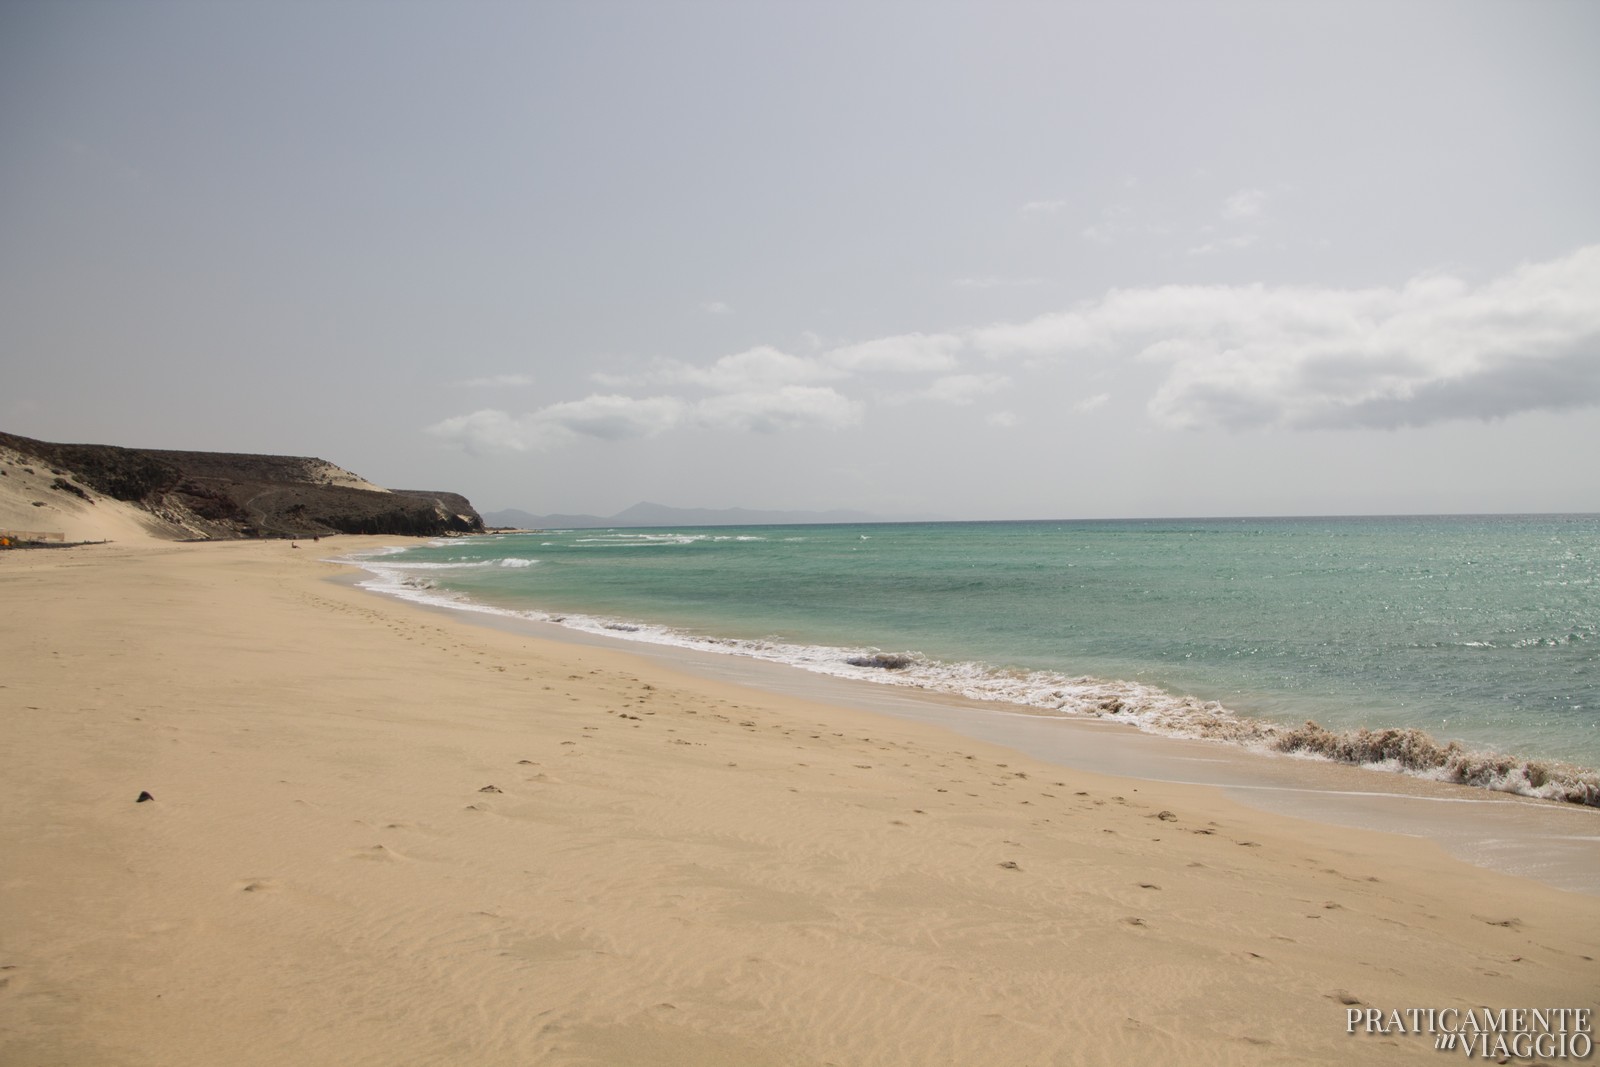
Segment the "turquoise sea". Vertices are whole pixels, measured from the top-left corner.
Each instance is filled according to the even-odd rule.
[[[453,539],[363,560],[372,586],[416,600],[540,619],[627,639],[723,651],[879,683],[908,685],[1068,714],[1115,716],[1151,730],[1388,766],[1525,793],[1600,803],[1593,767],[1600,767],[1600,515],[1061,521],[580,530]]]

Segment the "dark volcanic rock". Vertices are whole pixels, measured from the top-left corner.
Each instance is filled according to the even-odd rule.
[[[483,532],[483,521],[464,496],[445,492],[381,489],[320,458],[136,449],[104,445],[56,444],[0,433],[0,444],[69,474],[83,485],[111,497],[134,504],[194,536],[207,538],[306,537],[337,533],[419,536]]]
[[[848,657],[845,662],[854,666],[895,671],[907,669],[913,665],[915,661],[910,655],[896,654],[878,652],[869,655]]]
[[[113,498],[129,502],[140,502],[174,487],[182,476],[178,468],[157,458],[159,453],[113,446],[65,444],[56,444],[0,433],[0,444],[36,458],[49,467],[69,470],[80,482]]]

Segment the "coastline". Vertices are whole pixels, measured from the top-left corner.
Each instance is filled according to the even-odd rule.
[[[1306,722],[1303,729],[1236,714],[1218,703],[1150,689],[1153,701],[1132,696],[1143,684],[1051,675],[1022,689],[1060,692],[1064,683],[1088,694],[1077,711],[1060,710],[1016,690],[969,686],[969,664],[945,665],[945,672],[845,667],[863,650],[702,636],[641,620],[575,613],[555,615],[486,603],[436,584],[430,576],[452,564],[391,561],[382,551],[332,559],[367,575],[347,579],[362,588],[481,625],[547,640],[624,651],[702,676],[834,705],[927,723],[1061,766],[1143,780],[1222,787],[1244,805],[1334,825],[1399,832],[1433,841],[1466,861],[1566,889],[1600,895],[1600,813],[1594,806],[1595,770],[1570,764],[1463,749],[1411,728],[1335,733]],[[1307,735],[1352,744],[1367,738],[1391,738],[1395,747],[1415,753],[1455,752],[1464,766],[1510,768],[1467,781],[1390,760],[1342,759],[1310,746],[1279,746],[1278,741]],[[1126,714],[1107,714],[1100,708],[1108,693],[1130,697]],[[1528,771],[1556,770],[1543,788],[1531,788]],[[1133,710],[1132,702],[1168,709],[1151,714]],[[515,556],[499,566],[530,564]],[[948,686],[941,672],[962,679]]]
[[[1424,1037],[1347,1033],[1350,1008],[1594,1006],[1600,975],[1600,899],[1464,864],[1430,842],[1309,821],[1242,805],[1229,787],[1119,778],[1034,759],[992,742],[806,694],[765,691],[640,653],[515,634],[327,580],[345,570],[319,556],[395,540],[339,537],[312,553],[277,542],[112,545],[5,557],[5,750],[18,799],[0,814],[15,875],[2,885],[4,1058],[28,1063],[742,1063],[1116,1062],[1220,1059],[1242,1063],[1412,1062],[1435,1051]]]
[[[602,637],[773,662],[815,673],[951,696],[1033,714],[1126,722],[1152,734],[1223,742],[1237,747],[1402,772],[1420,778],[1600,808],[1600,751],[1587,744],[1583,691],[1548,686],[1563,670],[1547,649],[1579,647],[1587,630],[1551,606],[1533,629],[1521,609],[1464,607],[1462,588],[1423,601],[1442,617],[1468,614],[1447,636],[1434,624],[1389,626],[1387,601],[1376,611],[1300,631],[1303,602],[1276,581],[1283,564],[1324,576],[1296,553],[1298,542],[1281,540],[1247,571],[1262,584],[1243,596],[1286,627],[1287,636],[1274,644],[1201,606],[1220,583],[1194,585],[1194,566],[1167,566],[1183,626],[1139,616],[1150,575],[1097,576],[1059,640],[1038,644],[1039,626],[1010,627],[1010,614],[1044,610],[1018,602],[996,617],[997,604],[946,613],[936,591],[970,579],[949,561],[977,551],[1003,562],[1018,546],[982,538],[995,524],[930,525],[967,547],[951,555],[943,533],[919,546],[860,536],[887,551],[891,560],[868,567],[862,581],[889,582],[926,608],[916,621],[855,602],[852,592],[792,589],[802,605],[795,614],[765,611],[742,593],[777,580],[765,557],[812,536],[761,530],[606,531],[568,544],[492,537],[472,545],[434,541],[416,552],[360,558],[365,586],[406,599],[477,613],[543,621]],[[626,572],[602,567],[591,590],[565,573],[594,547],[645,549],[633,587],[606,586]],[[691,586],[673,593],[669,570],[646,562],[689,545],[684,570],[714,584],[732,574],[727,593]],[[1056,555],[1054,574],[1069,575],[1079,566],[1124,566],[1104,543]],[[1465,526],[1446,555],[1470,570],[1487,531]],[[1526,586],[1529,569],[1514,564],[1488,583],[1481,604],[1499,604],[1505,582]],[[825,570],[835,574],[860,550],[846,527]],[[1430,582],[1435,574],[1432,560],[1415,560],[1398,582]],[[893,561],[921,551],[936,561],[931,575]],[[1051,539],[1062,524],[999,524]],[[1152,535],[1194,537],[1181,523],[1162,522]],[[1168,666],[1197,657],[1213,664],[1186,675]],[[942,616],[949,614],[984,636],[971,643]],[[773,564],[782,575],[817,561],[779,558]],[[1508,721],[1501,706],[1513,693],[1528,706]],[[1442,676],[1433,648],[1455,657]],[[762,545],[730,551],[700,542]],[[1328,689],[1330,670],[1352,684]],[[1460,704],[1450,696],[1459,689],[1479,695]],[[728,609],[726,618],[701,606],[711,602]],[[1252,537],[1240,554],[1263,553]],[[1121,536],[1123,523],[1095,524]],[[1133,655],[1107,653],[1121,646],[1143,650]],[[1567,563],[1543,559],[1560,574]],[[1486,707],[1483,693],[1504,694]]]

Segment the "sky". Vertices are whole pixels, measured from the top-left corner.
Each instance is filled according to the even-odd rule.
[[[988,519],[1600,510],[1600,4],[1578,0],[1339,2],[558,2],[7,0],[0,6],[0,430],[47,440],[320,456],[386,486],[461,491],[480,508],[609,515],[642,500],[683,507],[866,510],[880,515]]]

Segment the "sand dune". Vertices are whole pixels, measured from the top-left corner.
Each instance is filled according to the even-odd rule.
[[[284,542],[197,545],[136,544],[0,554],[5,666],[0,706],[9,800],[0,809],[0,1062],[24,1064],[1021,1064],[1442,1062],[1430,1037],[1346,1033],[1350,1008],[1597,1007],[1600,901],[1464,865],[1417,839],[1347,830],[1245,810],[1210,789],[1157,785],[1067,771],[926,727],[692,677],[626,654],[505,634],[325,580],[341,569]]]
[[[63,471],[60,475],[35,458],[0,445],[0,533],[49,542],[144,541],[154,538],[176,539],[188,533],[139,508],[94,490]]]

